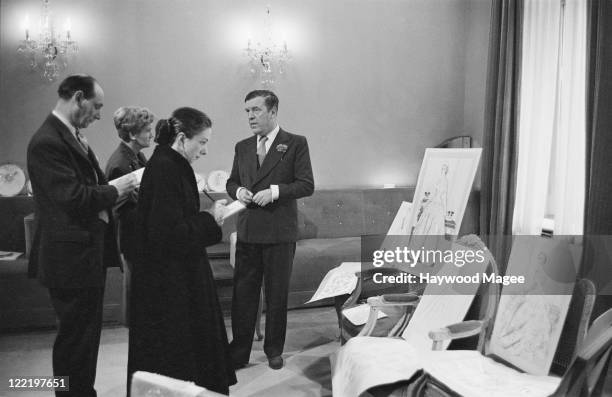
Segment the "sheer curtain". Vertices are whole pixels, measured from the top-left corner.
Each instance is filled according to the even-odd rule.
[[[555,234],[582,234],[583,202],[584,202],[585,120],[586,1],[577,0],[526,0],[524,6],[523,50],[519,120],[517,183],[513,222],[513,233],[539,235],[547,208],[547,198],[550,186],[554,204]]]
[[[586,134],[585,130],[586,122],[586,38],[587,2],[583,0],[565,0],[565,5],[563,13],[563,29],[561,51],[559,111],[558,126],[556,131],[555,166],[551,175],[553,179],[552,192],[554,199],[553,207],[555,222],[555,234],[578,235],[583,233],[586,153],[585,148]]]

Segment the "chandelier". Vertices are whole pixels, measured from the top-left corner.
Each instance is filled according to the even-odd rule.
[[[245,52],[248,57],[250,62],[250,70],[253,75],[258,76],[261,80],[262,85],[267,86],[273,85],[277,74],[284,74],[286,65],[291,58],[285,41],[282,46],[277,45],[274,39],[272,30],[270,6],[267,6],[264,24],[264,35],[262,41],[257,41],[254,45],[249,38]]]
[[[43,79],[50,82],[55,81],[65,69],[68,64],[68,55],[78,52],[78,47],[77,42],[72,39],[70,21],[67,20],[62,32],[59,34],[55,28],[50,9],[49,0],[42,0],[43,5],[42,12],[38,29],[38,40],[33,39],[30,33],[29,19],[26,15],[25,24],[25,38],[16,49],[24,57],[29,68],[34,71],[39,71]]]

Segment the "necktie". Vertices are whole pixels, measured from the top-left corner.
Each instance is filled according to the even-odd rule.
[[[79,129],[75,129],[75,135],[80,145],[86,154],[90,153],[89,152],[89,146],[86,137],[80,133]],[[109,222],[109,216],[107,210],[103,210],[98,213],[98,218],[104,222],[108,224]],[[98,184],[99,183],[97,174],[94,168],[94,175],[96,179],[96,184]]]
[[[259,141],[258,148],[257,147],[258,166],[261,167],[266,156],[266,151],[265,142],[268,140],[267,136],[262,136]]]
[[[77,129],[76,128],[75,133],[77,140],[85,152],[86,153],[88,153],[88,149],[89,149],[88,143],[86,137],[80,133],[79,129]]]

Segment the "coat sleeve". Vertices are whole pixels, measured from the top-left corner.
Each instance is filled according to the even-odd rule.
[[[222,231],[215,221],[212,215],[206,212],[199,212],[186,214],[184,210],[184,201],[181,176],[172,166],[156,167],[151,176],[151,183],[144,183],[141,187],[141,196],[139,202],[139,211],[144,210],[146,218],[145,226],[148,236],[148,246],[153,249],[174,255],[202,252],[205,247],[218,243],[222,237]]]
[[[298,199],[302,197],[306,197],[312,195],[314,191],[314,182],[307,140],[303,137],[299,137],[299,141],[296,146],[296,150],[294,162],[294,182],[287,184],[279,184],[279,200],[290,199]]]
[[[53,142],[45,143],[40,142],[29,147],[28,154],[28,170],[31,177],[42,191],[65,212],[73,216],[86,217],[108,208],[116,202],[118,194],[116,187],[106,185],[88,185],[80,182],[73,165],[70,161],[71,156],[66,147]]]
[[[236,143],[234,158],[231,172],[229,177],[226,183],[226,190],[228,194],[231,198],[235,200],[237,199],[236,194],[238,188],[242,186],[240,178],[238,156],[239,158],[239,147]]]

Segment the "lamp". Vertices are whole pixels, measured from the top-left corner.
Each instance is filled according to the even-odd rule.
[[[28,66],[31,70],[39,70],[43,79],[50,82],[55,81],[68,64],[67,55],[78,52],[78,47],[77,42],[72,39],[70,21],[68,18],[61,34],[57,33],[51,16],[49,0],[42,0],[42,10],[39,28],[39,32],[38,40],[34,40],[30,34],[29,17],[27,15],[24,21],[25,38],[18,47],[17,51],[24,56],[27,62]]]
[[[286,42],[281,46],[277,45],[274,39],[272,32],[271,15],[269,4],[266,9],[266,14],[264,24],[264,35],[263,40],[253,44],[250,38],[244,53],[249,57],[250,63],[250,69],[253,75],[260,75],[262,85],[267,86],[274,84],[276,73],[281,74],[285,73],[285,66],[290,60],[290,54]]]

